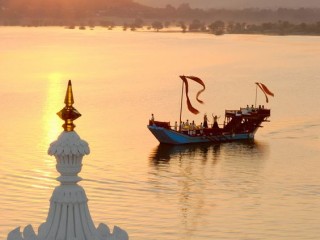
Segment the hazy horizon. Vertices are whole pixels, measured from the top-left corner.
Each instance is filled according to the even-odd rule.
[[[262,0],[223,0],[225,1],[217,0],[166,0],[162,1],[150,0],[135,0],[135,2],[155,7],[164,7],[168,4],[176,7],[184,3],[189,3],[191,8],[227,8],[232,9],[255,8],[272,8],[272,9],[281,7],[292,8],[299,8],[303,7],[308,8],[320,8],[320,1],[316,0],[307,0],[303,1],[299,0],[268,0],[270,1]]]

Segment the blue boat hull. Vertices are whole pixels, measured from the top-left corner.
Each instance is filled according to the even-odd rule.
[[[227,134],[211,135],[202,135],[192,136],[175,131],[165,128],[154,125],[148,125],[147,127],[160,143],[173,144],[180,144],[201,143],[205,143],[214,142],[212,143],[227,142],[241,140],[250,140],[254,139],[255,130],[254,132],[246,133]]]

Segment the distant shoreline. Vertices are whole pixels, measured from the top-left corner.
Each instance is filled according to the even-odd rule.
[[[11,27],[32,28],[59,27],[72,30],[93,30],[97,27],[111,31],[115,29],[119,30],[128,31],[142,32],[165,33],[181,33],[185,34],[192,33],[203,33],[219,36],[227,34],[230,35],[234,34],[253,35],[281,36],[320,36],[320,22],[313,24],[299,24],[297,25],[286,23],[285,24],[290,27],[284,28],[282,26],[282,22],[273,24],[267,23],[269,28],[266,29],[266,23],[259,25],[247,25],[242,28],[238,29],[229,29],[228,26],[216,27],[210,26],[205,28],[193,30],[189,30],[190,26],[180,27],[182,26],[168,27],[166,28],[158,23],[154,23],[150,26],[140,26],[136,27],[132,25],[125,26],[117,25],[110,24],[110,26],[102,26],[98,25],[96,26],[74,25],[65,26],[57,25],[48,26],[26,25],[0,25],[0,27]]]

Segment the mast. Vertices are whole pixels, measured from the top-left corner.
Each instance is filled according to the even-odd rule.
[[[256,83],[256,89],[255,102],[255,107],[256,109],[257,99],[257,87],[258,87]]]
[[[182,81],[182,87],[181,98],[180,111],[179,126],[179,131],[181,131],[181,124],[182,110],[183,100],[184,86],[184,81]]]

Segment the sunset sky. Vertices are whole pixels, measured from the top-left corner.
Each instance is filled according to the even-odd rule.
[[[165,0],[161,1],[153,0],[134,0],[137,2],[154,6],[162,7],[168,4],[175,6],[177,6],[183,3],[189,3],[192,8],[198,7],[201,8],[241,8],[254,7],[267,8],[290,7],[294,8],[305,7],[320,7],[320,1],[318,0],[267,0],[209,0]]]

